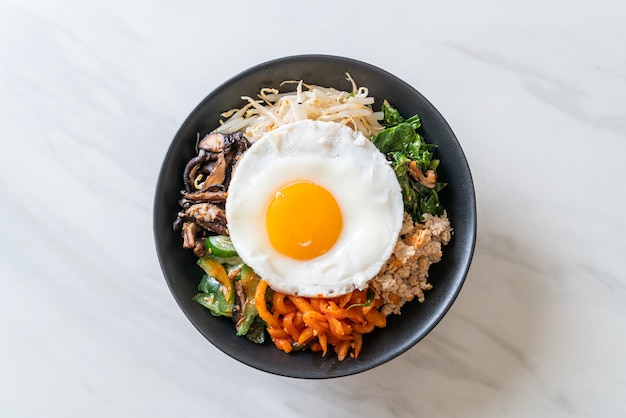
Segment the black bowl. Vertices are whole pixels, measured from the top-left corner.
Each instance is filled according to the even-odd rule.
[[[192,324],[218,349],[245,364],[273,374],[302,378],[326,378],[350,375],[376,367],[402,354],[427,335],[446,313],[459,293],[468,271],[474,249],[476,233],[476,213],[474,189],[469,167],[458,141],[443,117],[421,94],[409,85],[386,71],[366,63],[342,57],[319,55],[302,55],[278,59],[255,66],[230,79],[211,93],[194,109],[178,131],[165,157],[157,183],[154,206],[154,233],[159,261],[167,283],[175,299]],[[438,144],[436,155],[442,161],[438,170],[441,181],[449,183],[440,196],[454,229],[454,237],[445,249],[442,261],[432,266],[429,280],[435,287],[426,293],[426,301],[422,303],[416,301],[404,305],[401,315],[389,316],[387,327],[364,336],[363,349],[358,359],[338,360],[332,351],[324,358],[319,353],[301,352],[286,354],[270,343],[258,345],[236,336],[230,319],[214,317],[204,308],[192,300],[203,272],[196,266],[196,257],[189,251],[182,248],[180,234],[171,228],[178,211],[179,192],[183,187],[183,170],[187,161],[194,156],[197,135],[216,129],[221,112],[242,106],[241,95],[255,96],[261,87],[275,87],[285,80],[303,80],[308,83],[348,90],[352,87],[345,79],[345,72],[350,73],[359,86],[366,86],[377,101],[374,108],[379,110],[382,100],[386,99],[406,117],[419,113],[423,126],[421,131],[427,142]]]

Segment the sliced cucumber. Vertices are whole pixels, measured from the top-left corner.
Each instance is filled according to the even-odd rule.
[[[205,247],[208,253],[213,255],[217,257],[230,257],[237,256],[237,252],[234,247],[229,237],[223,235],[209,236],[205,241]]]

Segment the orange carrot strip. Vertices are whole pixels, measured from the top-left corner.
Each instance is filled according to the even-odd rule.
[[[321,299],[319,298],[311,298],[309,302],[309,303],[313,310],[318,311],[320,311],[320,303]]]
[[[362,312],[364,315],[375,308],[373,303],[372,303],[368,306],[362,306]]]
[[[337,306],[333,303],[334,304],[329,304],[322,312],[328,317],[332,317],[336,319],[344,319],[348,317],[348,310],[342,308],[336,307]],[[332,306],[334,305],[335,307]]]
[[[372,310],[370,311],[369,311],[364,315],[368,322],[369,322],[373,323],[376,327],[380,327],[381,328],[386,326],[386,317],[380,312],[376,310]]]
[[[319,342],[315,341],[310,344],[309,349],[314,352],[317,352],[322,351],[321,344],[320,346]]]
[[[294,324],[293,321],[296,315],[296,312],[291,312],[283,317],[283,327],[289,334],[294,341],[298,341],[300,334],[300,332]]]
[[[340,344],[335,346],[335,350],[337,354],[339,362],[345,359],[348,353],[350,347],[351,341],[347,340],[348,341],[344,341]]]
[[[337,304],[340,308],[345,308],[348,304],[349,303],[352,296],[352,293],[348,293],[339,297]]]
[[[302,297],[296,296],[291,296],[291,295],[287,297],[295,304],[299,311],[303,312],[312,311],[313,309],[309,303]]]
[[[322,349],[322,355],[326,355],[327,351],[327,336],[325,332],[320,332],[318,335],[318,340]]]
[[[328,305],[321,311],[327,316],[342,320],[347,318],[354,322],[359,323],[363,323],[365,320],[362,314],[362,310],[357,306],[353,307],[349,309],[339,308],[335,302],[329,301]]]
[[[337,319],[327,315],[327,319],[330,326],[330,329],[331,333],[338,337],[345,335],[344,329],[342,325],[342,322]]]
[[[311,328],[306,327],[303,331],[302,331],[298,340],[297,339],[297,344],[301,346],[305,345],[308,342],[315,337],[315,331]]]
[[[354,336],[353,350],[355,359],[359,357],[360,351],[361,353],[363,343],[361,334],[355,333]]]
[[[379,308],[381,305],[382,307],[383,301],[381,297],[377,298],[372,301],[369,306],[363,306],[363,312],[364,314],[370,311],[370,310]]]
[[[314,321],[322,323],[326,323],[327,322],[327,318],[325,315],[318,311],[311,310],[304,313],[303,314],[303,318],[306,322],[307,318]]]
[[[276,347],[280,349],[286,353],[290,353],[293,349],[292,345],[290,341],[286,339],[278,338],[279,339],[274,339],[273,341],[276,346]]]
[[[331,299],[319,298],[307,298],[274,292],[270,311],[265,300],[267,282],[261,281],[262,285],[258,286],[255,295],[255,301],[260,316],[268,325],[268,332],[277,347],[286,352],[292,352],[294,344],[306,346],[312,351],[321,351],[322,355],[326,355],[330,346],[336,352],[338,360],[343,360],[349,355],[356,359],[362,350],[363,342],[362,335],[371,332],[377,327],[386,327],[386,317],[376,309],[382,305],[382,298],[377,298],[367,306],[363,306],[367,301],[367,290],[355,290],[345,295]]]
[[[353,330],[358,333],[361,334],[366,334],[372,332],[374,328],[375,327],[373,323],[366,322],[365,324],[358,324],[356,323],[352,325]]]
[[[293,320],[294,325],[301,331],[306,327],[306,325],[303,320],[302,316],[303,316],[302,312],[298,311],[296,313],[295,311],[295,316]]]
[[[307,326],[316,330],[320,332],[329,330],[329,325],[326,321],[326,317],[322,314],[315,311],[311,310],[303,313],[303,319]]]
[[[361,304],[366,303],[367,299],[367,296],[365,292],[357,290],[356,290],[352,292],[350,300],[350,304]]]
[[[290,337],[287,331],[281,328],[267,327],[267,331],[270,335],[273,341],[277,339],[286,339],[290,338]]]
[[[268,310],[265,296],[267,287],[267,282],[261,280],[257,286],[255,293],[255,305],[260,317],[267,323],[269,327],[277,328],[281,328],[280,324]]]
[[[273,309],[283,315],[296,311],[297,309],[293,303],[289,299],[285,300],[286,296],[285,294],[278,292],[274,292],[272,301],[272,305]]]
[[[363,324],[365,321],[365,317],[364,319],[362,308],[360,307],[354,307],[352,308],[347,310],[347,318],[349,319],[354,323],[358,323]]]

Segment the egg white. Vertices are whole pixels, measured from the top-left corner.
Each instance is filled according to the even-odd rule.
[[[284,293],[312,297],[331,297],[366,288],[369,280],[377,274],[394,249],[402,223],[403,205],[401,190],[394,172],[385,158],[366,137],[339,123],[305,120],[286,125],[268,133],[252,145],[239,162],[230,184],[226,204],[226,213],[231,239],[243,261],[254,269],[273,289]],[[296,260],[277,252],[270,242],[266,228],[267,207],[278,190],[295,181],[309,181],[327,189],[336,200],[342,213],[343,227],[336,244],[326,253],[310,260]]]

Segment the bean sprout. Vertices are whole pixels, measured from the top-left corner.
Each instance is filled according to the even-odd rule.
[[[352,91],[348,92],[332,88],[306,84],[302,81],[291,80],[281,83],[281,87],[288,84],[296,84],[295,91],[280,93],[276,88],[262,88],[255,99],[248,96],[242,96],[242,100],[248,102],[242,108],[229,110],[221,115],[225,120],[220,120],[220,125],[215,131],[223,133],[231,133],[242,129],[247,137],[252,143],[259,139],[266,133],[288,123],[306,119],[327,121],[340,123],[360,132],[365,136],[370,138],[383,129],[379,121],[383,117],[382,112],[374,112],[372,106],[375,100],[370,96],[367,87],[358,87],[348,72],[347,79],[351,84]]]

